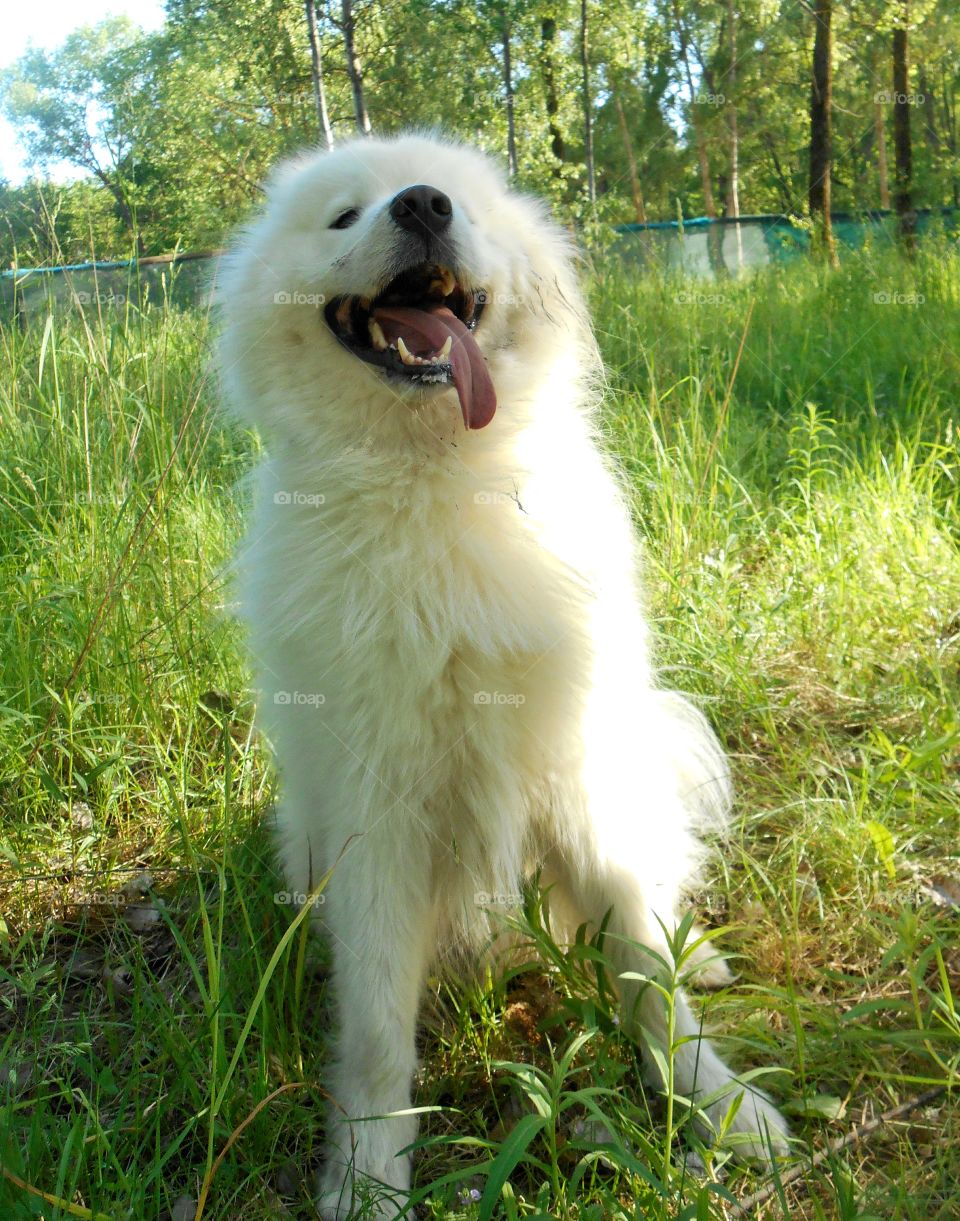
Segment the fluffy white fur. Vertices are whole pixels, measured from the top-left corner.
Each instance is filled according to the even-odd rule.
[[[232,402],[268,439],[242,569],[242,595],[263,694],[261,717],[280,754],[284,794],[278,817],[289,887],[306,893],[336,861],[320,916],[334,948],[340,1047],[327,1084],[333,1098],[320,1205],[324,1217],[345,1218],[362,1175],[393,1189],[378,1215],[394,1216],[409,1184],[409,1158],[396,1153],[416,1138],[414,1117],[348,1122],[410,1108],[418,1003],[428,966],[447,946],[484,943],[491,931],[483,896],[513,895],[537,866],[553,889],[552,909],[574,927],[613,911],[608,948],[619,971],[651,969],[626,937],[664,953],[659,919],[670,925],[702,855],[702,832],[721,827],[727,806],[727,769],[710,729],[690,704],[656,688],[637,578],[638,550],[617,475],[597,444],[594,410],[602,368],[571,267],[569,243],[537,203],[508,191],[499,171],[475,150],[419,136],[363,141],[286,165],[273,177],[264,214],[239,239],[221,278],[223,376]],[[390,277],[397,234],[386,207],[398,189],[427,182],[450,196],[463,279],[487,290],[491,301],[476,333],[499,396],[496,418],[483,430],[465,431],[453,389],[403,390],[337,344],[314,302],[317,295],[374,294]],[[707,1041],[692,1037],[677,1049],[676,1090],[702,1098],[736,1079]],[[786,1125],[765,1095],[747,1091],[734,1124],[756,1151],[784,1149]],[[623,1013],[650,1036],[664,1038],[663,1008],[653,989],[623,983]],[[679,1000],[677,1039],[699,1034],[698,1018]],[[353,228],[328,228],[350,206],[363,209]],[[737,1089],[707,1110],[716,1123]]]

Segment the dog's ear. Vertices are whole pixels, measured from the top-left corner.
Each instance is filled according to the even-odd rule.
[[[581,254],[572,235],[555,222],[542,202],[525,199],[521,202],[527,213],[527,223],[524,230],[528,236],[526,255],[530,306],[534,313],[540,312],[556,325],[568,330],[578,342],[592,334],[579,280]]]

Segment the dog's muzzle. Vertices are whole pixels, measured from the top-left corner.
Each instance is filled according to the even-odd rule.
[[[479,430],[490,422],[496,410],[496,394],[484,357],[474,335],[485,306],[486,293],[461,283],[451,268],[431,261],[411,265],[391,280],[376,297],[340,296],[325,304],[324,319],[341,344],[357,358],[380,369],[386,376],[425,387],[453,384],[457,391],[465,427]],[[435,218],[428,223],[440,225],[443,213],[437,211],[448,198],[428,187],[414,187],[401,192],[391,204],[391,215],[399,200],[407,199],[399,224],[416,225],[428,204]]]

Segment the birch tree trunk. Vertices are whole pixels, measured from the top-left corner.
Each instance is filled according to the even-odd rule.
[[[511,39],[512,33],[509,19],[505,18],[503,30],[503,77],[505,97],[505,102],[507,109],[507,138],[508,174],[512,177],[517,174],[518,165],[516,139],[514,106],[515,98],[512,73]]]
[[[305,0],[305,10],[311,54],[311,66],[314,98],[318,124],[325,146],[328,151],[334,147],[334,140],[328,112],[323,74],[322,53],[316,18],[316,0]]]
[[[735,219],[740,216],[739,191],[739,146],[737,104],[737,13],[734,0],[727,0],[727,19],[730,63],[728,77],[730,83],[731,99],[728,109],[728,119],[730,138],[730,164],[727,201],[727,215]],[[737,261],[738,270],[742,265],[743,256],[741,226],[735,222]]]
[[[878,98],[874,103],[874,132],[877,149],[877,159],[879,187],[880,208],[889,210],[891,206],[887,153],[885,119],[883,104]]]
[[[580,47],[580,56],[582,75],[582,96],[584,127],[584,153],[587,172],[588,198],[591,207],[596,203],[596,184],[593,140],[592,105],[588,43],[588,0],[581,0]]]
[[[342,28],[344,39],[347,70],[351,85],[357,129],[363,136],[371,135],[371,125],[365,102],[362,69],[355,47],[355,27],[352,9],[352,0],[342,0]]]

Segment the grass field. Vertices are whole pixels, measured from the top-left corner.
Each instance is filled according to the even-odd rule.
[[[670,683],[699,697],[733,756],[739,797],[732,838],[693,905],[739,972],[734,986],[702,998],[706,1020],[736,1064],[783,1066],[766,1084],[792,1115],[802,1173],[754,1208],[754,1217],[954,1218],[960,1206],[960,1012],[960,449],[960,256],[933,244],[913,263],[867,254],[832,271],[804,263],[742,282],[633,281],[610,266],[593,269],[594,311],[610,371],[609,442],[631,473],[638,527],[647,539],[650,602]],[[209,327],[201,315],[171,311],[0,328],[0,683],[0,1218],[305,1218],[321,1134],[325,953],[279,903],[266,822],[277,782],[251,723],[253,704],[239,633],[228,617],[227,561],[244,517],[243,476],[257,456],[257,439],[217,420],[214,388],[202,374]],[[772,1181],[695,1145],[682,1102],[672,1107],[641,1086],[636,1050],[622,1035],[591,951],[552,944],[535,893],[518,919],[530,942],[529,962],[460,986],[434,980],[424,1018],[418,1198],[428,1217],[719,1218]],[[868,1120],[941,1084],[948,1090],[814,1166],[812,1154]]]

